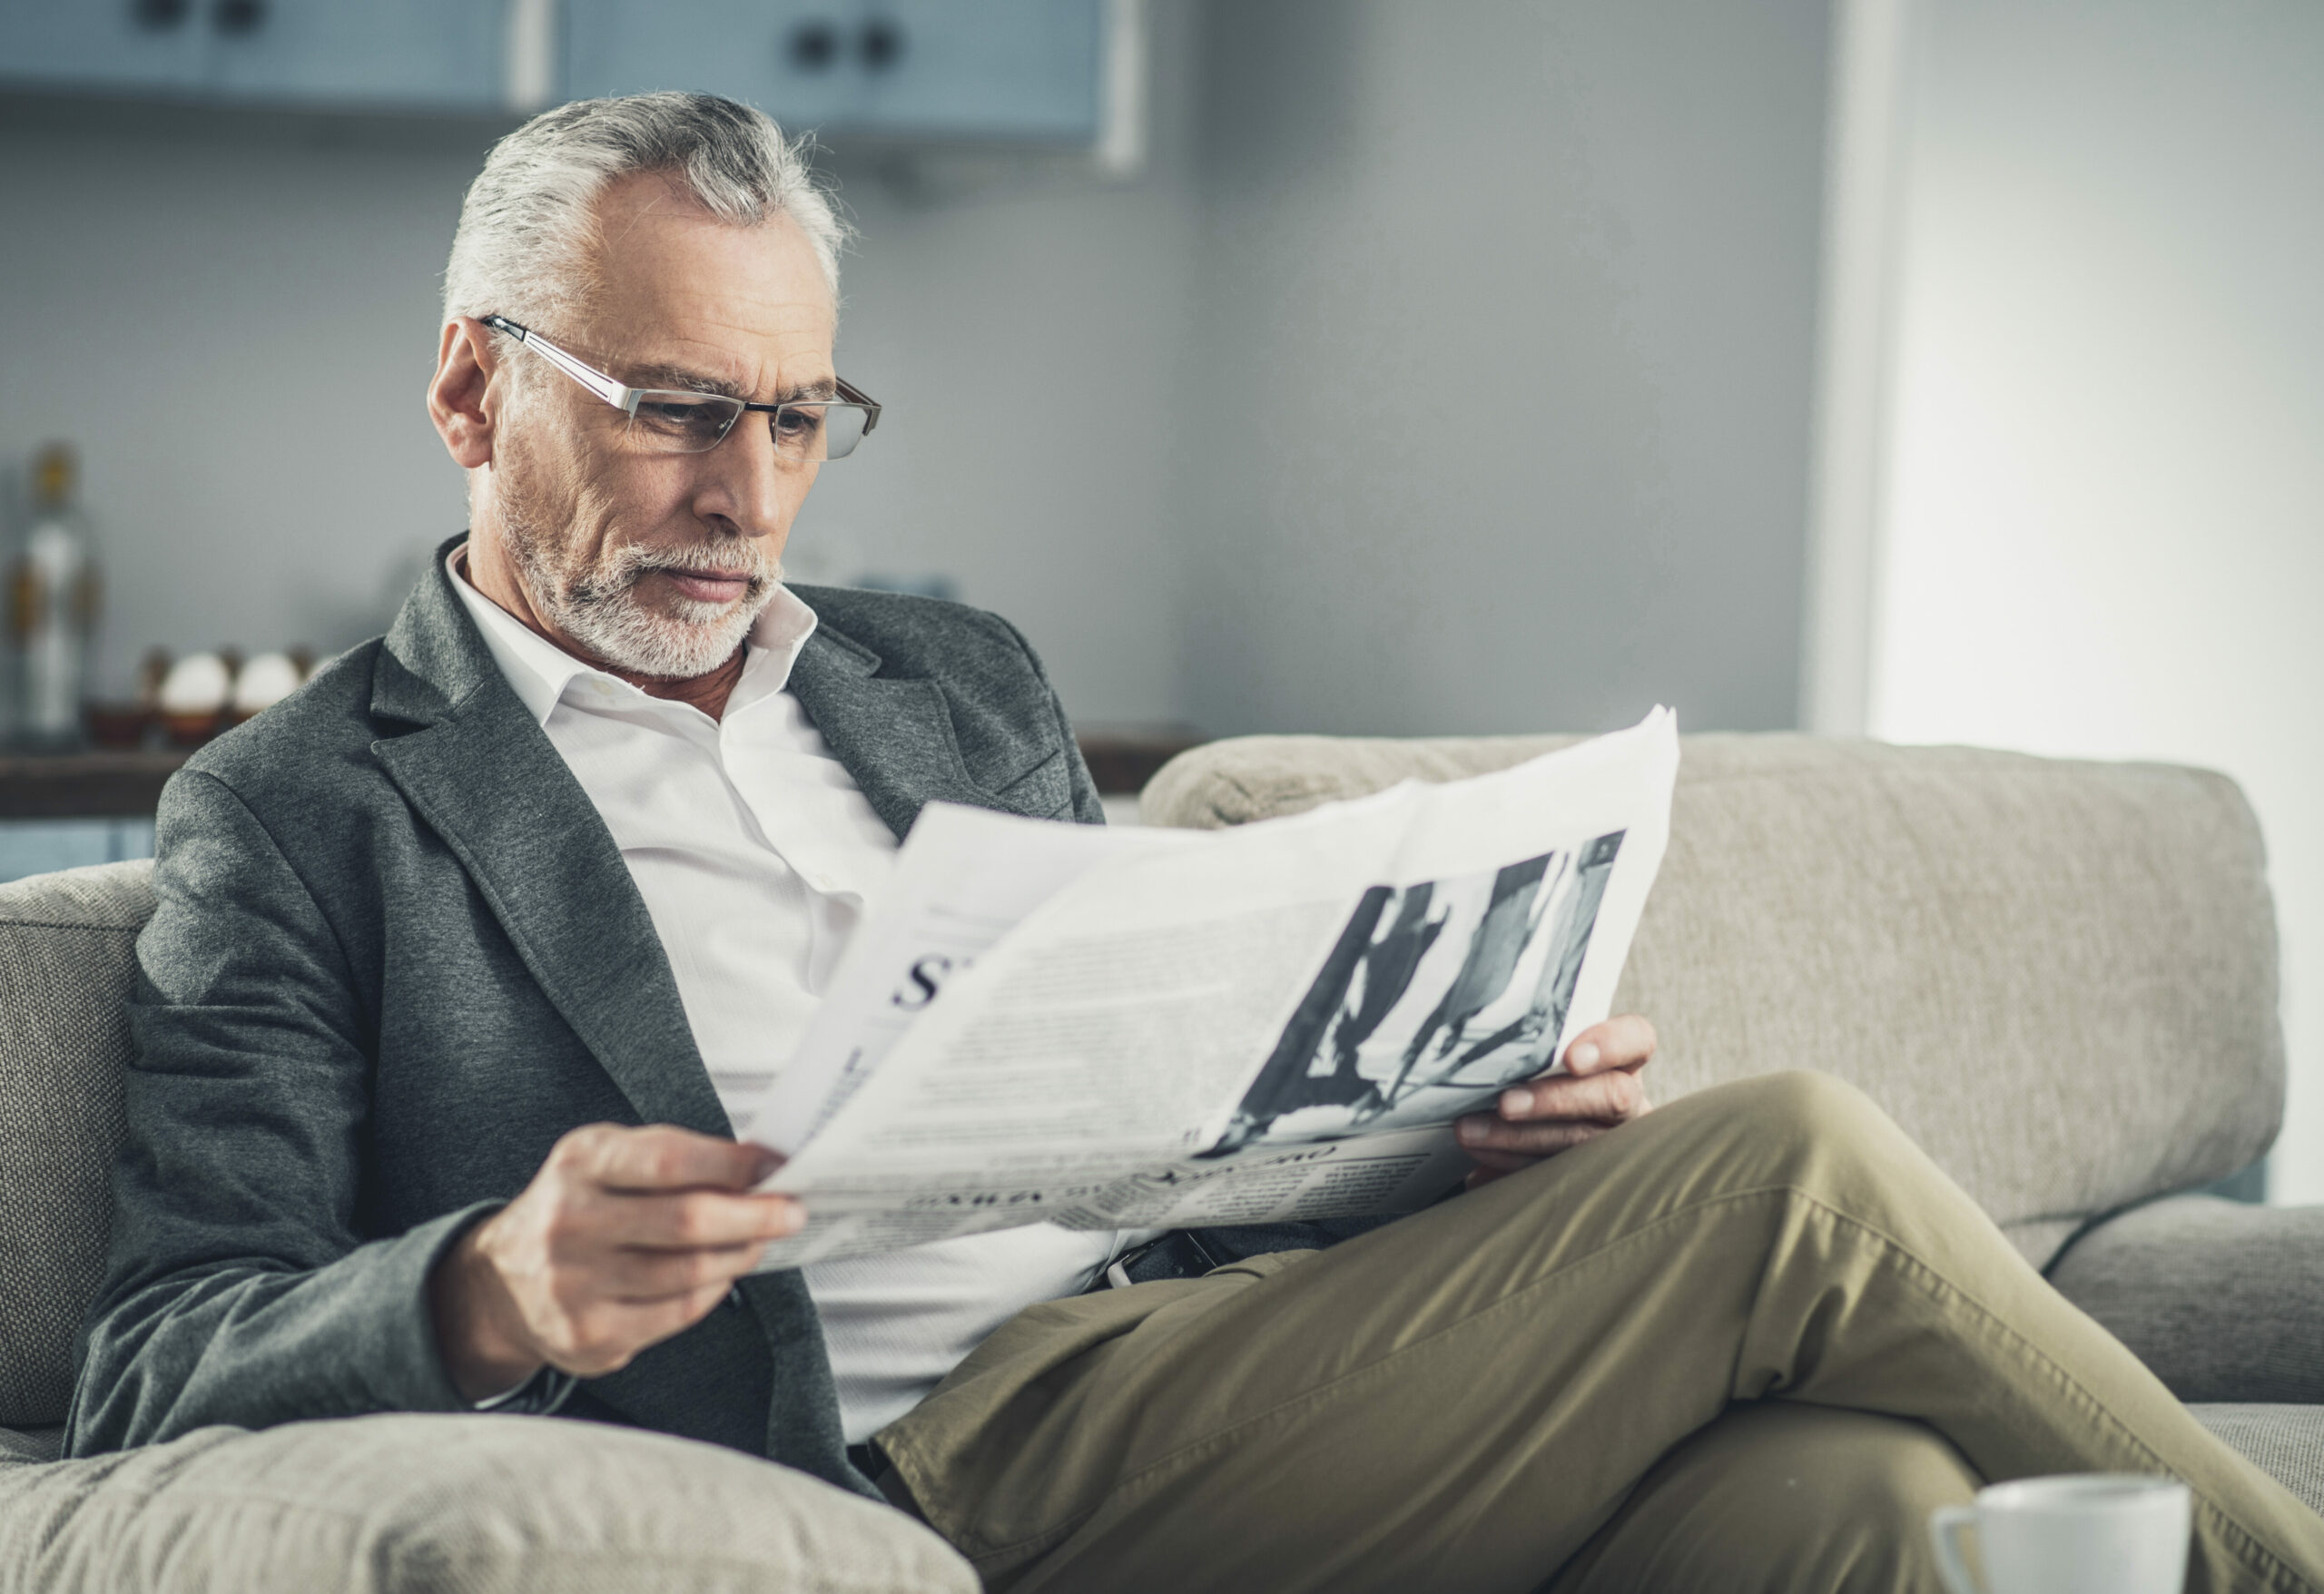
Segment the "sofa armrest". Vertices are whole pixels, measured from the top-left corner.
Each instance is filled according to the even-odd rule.
[[[16,1430],[0,1427],[0,1468],[15,1465],[37,1464],[55,1461],[62,1453],[63,1429],[59,1427],[27,1430]]]
[[[2324,1206],[2285,1208],[2256,1206],[2210,1196],[2183,1196],[2127,1210],[2084,1232],[2047,1271],[2053,1284],[2137,1353],[2180,1398],[2189,1402],[2324,1403]]]
[[[625,1594],[977,1594],[976,1572],[933,1531],[901,1510],[737,1451],[644,1431],[544,1416],[393,1414],[293,1423],[255,1432],[217,1426],[148,1448],[38,1465],[0,1465],[0,1589],[86,1594],[163,1588],[277,1594],[358,1587],[379,1594],[512,1594],[519,1589],[620,1589]]]

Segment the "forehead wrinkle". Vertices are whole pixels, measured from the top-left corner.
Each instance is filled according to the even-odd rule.
[[[629,367],[624,378],[625,385],[636,388],[662,388],[694,391],[753,401],[753,395],[744,384],[713,377],[680,365],[646,364]],[[763,401],[776,403],[833,398],[836,395],[836,380],[832,378],[822,378],[789,384]]]
[[[625,384],[633,387],[683,389],[747,400],[752,397],[743,384],[729,379],[717,378],[684,366],[663,363],[633,365],[625,375]]]

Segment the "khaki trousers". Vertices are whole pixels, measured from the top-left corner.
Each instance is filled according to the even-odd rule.
[[[1700,1092],[1564,1156],[1328,1251],[1285,1253],[1214,1273],[1038,1305],[1012,1319],[880,1442],[921,1514],[974,1561],[993,1590],[1505,1591],[1935,1589],[1925,1546],[1926,1511],[1989,1481],[2083,1470],[2174,1474],[2191,1484],[2197,1502],[2190,1591],[2324,1589],[2324,1520],[2205,1432],[2131,1353],[2050,1288],[1971,1202],[1865,1097],[1832,1077],[1796,1073]]]

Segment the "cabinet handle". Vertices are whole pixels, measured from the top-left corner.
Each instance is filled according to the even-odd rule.
[[[265,0],[217,0],[212,12],[212,25],[220,34],[231,36],[243,36],[256,32],[265,22],[268,9]]]
[[[900,25],[889,19],[877,18],[865,22],[857,39],[860,56],[865,70],[876,73],[891,69],[903,55],[905,44],[904,34]]]
[[[135,0],[131,8],[133,21],[140,29],[151,32],[167,31],[183,24],[192,10],[191,0]]]
[[[828,70],[836,63],[840,44],[836,27],[827,20],[817,19],[800,23],[788,35],[785,53],[793,65],[802,72],[819,73]]]

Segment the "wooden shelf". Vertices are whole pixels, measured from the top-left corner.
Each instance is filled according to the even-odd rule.
[[[0,754],[0,820],[149,817],[154,812],[162,786],[190,755],[184,749]],[[1204,740],[1189,731],[1097,731],[1079,735],[1079,744],[1101,794],[1135,795],[1170,758]]]
[[[1188,728],[1174,727],[1150,730],[1084,730],[1076,736],[1100,794],[1109,796],[1137,794],[1169,759],[1207,740]]]
[[[94,751],[53,754],[22,753],[0,755],[0,819],[136,818],[153,815],[162,786],[191,754],[185,750],[161,751]]]

